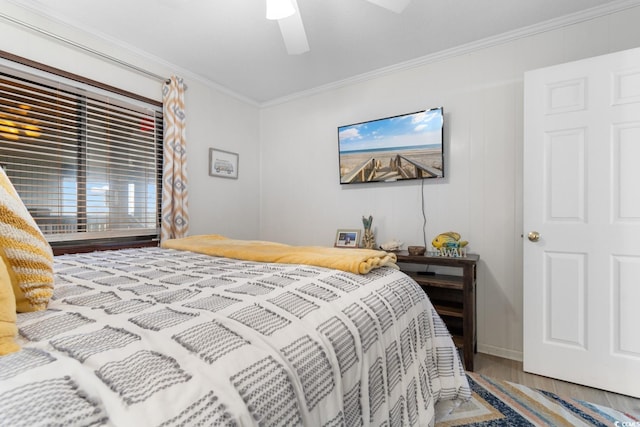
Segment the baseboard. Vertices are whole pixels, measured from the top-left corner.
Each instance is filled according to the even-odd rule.
[[[487,354],[504,358],[521,362],[523,361],[523,353],[520,351],[511,350],[489,345],[477,343],[477,352]]]

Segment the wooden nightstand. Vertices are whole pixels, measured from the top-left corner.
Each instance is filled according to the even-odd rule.
[[[473,362],[477,344],[476,321],[476,266],[480,255],[472,254],[456,258],[425,255],[417,256],[409,255],[406,251],[402,251],[397,254],[397,260],[399,264],[412,264],[442,266],[462,269],[462,276],[438,274],[419,274],[422,272],[409,271],[400,265],[401,270],[413,278],[424,290],[451,333],[456,346],[462,350],[465,369],[473,372]]]

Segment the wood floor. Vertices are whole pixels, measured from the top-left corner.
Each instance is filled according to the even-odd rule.
[[[640,414],[640,399],[562,381],[523,372],[522,362],[502,358],[480,353],[476,353],[474,360],[475,372],[493,378],[518,383],[533,388],[549,391],[559,395],[568,396],[613,408],[638,418]]]

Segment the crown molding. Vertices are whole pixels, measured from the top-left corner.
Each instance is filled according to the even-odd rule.
[[[120,58],[102,52],[98,49],[77,42],[71,39],[6,13],[0,11],[0,19],[29,31],[37,33],[57,42],[82,50],[88,53],[151,78],[162,81],[168,79],[171,74],[179,75],[186,81],[197,81],[202,84],[243,102],[256,107],[260,106],[258,102],[234,91],[216,82],[160,58],[129,44],[123,42],[105,34],[78,24],[71,24],[43,7],[37,7],[28,1],[18,4],[13,0],[8,1],[17,5],[17,6],[71,31],[80,31],[102,43],[108,43],[132,54],[141,60],[155,64],[157,69],[164,70],[171,70],[166,77],[159,76],[160,72],[152,71]]]
[[[123,49],[141,60],[157,65],[156,70],[171,70],[171,74],[178,74],[186,80],[193,80],[247,104],[260,108],[266,108],[351,85],[463,55],[537,34],[558,29],[639,6],[640,0],[618,0],[579,12],[562,16],[537,24],[489,37],[375,70],[267,101],[261,102],[238,93],[219,83],[176,65],[154,55],[102,33],[76,24],[71,25],[61,17],[57,16],[28,0],[24,0],[18,3],[14,0],[9,0],[10,3],[73,31],[81,31],[95,38],[98,43],[106,43]],[[0,18],[12,24],[20,26],[30,31],[34,31],[60,42],[79,48],[123,66],[128,66],[131,70],[155,78],[160,74],[119,58],[105,54],[89,46],[81,44],[30,23],[25,20],[0,12]]]
[[[297,99],[314,95],[324,92],[363,82],[399,72],[434,63],[513,41],[534,35],[558,29],[622,11],[634,7],[640,6],[640,0],[619,0],[572,14],[562,16],[540,23],[482,39],[424,56],[392,65],[327,84],[268,101],[259,104],[260,107],[265,108],[289,102]]]

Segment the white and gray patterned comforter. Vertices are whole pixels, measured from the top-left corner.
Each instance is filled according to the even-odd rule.
[[[442,399],[466,399],[470,394],[462,366],[446,328],[421,289],[402,272],[384,267],[363,276],[306,265],[270,264],[233,260],[167,249],[149,248],[60,256],[55,258],[56,286],[48,311],[17,315],[22,351],[0,358],[0,426],[71,425],[158,426],[226,425],[389,426],[432,424],[435,402]]]

